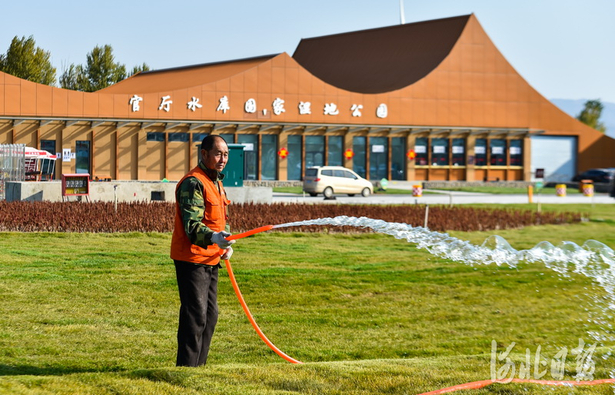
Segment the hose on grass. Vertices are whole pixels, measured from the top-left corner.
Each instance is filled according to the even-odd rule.
[[[278,355],[289,362],[297,364],[301,364],[302,362],[292,358],[277,348],[264,334],[254,319],[242,295],[234,275],[230,261],[227,259],[225,263],[233,287],[241,305],[247,317],[261,339]],[[606,384],[615,384],[615,379],[604,379],[589,381],[566,381],[544,380],[522,379],[513,379],[509,382],[518,383],[524,383],[555,386],[582,386]],[[483,388],[494,383],[505,383],[510,381],[482,380],[458,385],[424,393],[419,395],[434,395],[455,392],[460,390],[477,389]],[[227,240],[235,240],[273,229],[275,225],[267,225],[246,232],[229,236]]]
[[[615,384],[615,379],[604,379],[589,381],[564,381],[544,380],[522,379],[512,379],[511,383],[524,383],[555,386],[582,386],[606,384]],[[504,382],[496,380],[482,380],[458,385],[420,394],[421,395],[432,395],[448,393],[463,390],[483,388],[491,384],[496,383],[504,384],[509,381]]]
[[[276,347],[265,335],[260,328],[253,317],[242,295],[234,275],[230,261],[227,259],[225,263],[231,283],[239,301],[248,319],[259,336],[274,352],[287,361],[296,364],[300,364],[303,363],[289,356]],[[227,240],[235,240],[250,236],[254,234],[270,230],[275,226],[272,225],[269,225],[258,228],[242,233],[233,235],[228,237]]]

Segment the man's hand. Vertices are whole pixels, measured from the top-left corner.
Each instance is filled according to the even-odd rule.
[[[233,251],[232,247],[227,248],[224,253],[221,257],[221,260],[229,260],[231,257],[233,253]]]
[[[235,240],[226,240],[226,237],[228,237],[232,235],[228,232],[222,231],[219,232],[214,232],[211,237],[211,241],[216,244],[217,244],[219,248],[224,249],[228,249],[231,245],[235,243]]]

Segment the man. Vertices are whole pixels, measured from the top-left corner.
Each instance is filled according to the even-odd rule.
[[[233,251],[231,245],[234,241],[225,240],[230,234],[227,222],[229,201],[222,186],[223,170],[228,160],[229,149],[224,139],[219,136],[209,135],[203,139],[201,149],[202,159],[199,164],[181,179],[176,189],[176,209],[174,231],[172,237],[170,257],[174,260],[181,305],[178,332],[177,366],[200,366],[206,363],[210,345],[218,317],[217,295],[218,273],[220,259],[229,259]],[[225,250],[224,254],[220,257],[220,249]]]

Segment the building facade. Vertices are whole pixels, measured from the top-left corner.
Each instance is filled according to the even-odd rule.
[[[574,172],[594,167],[615,167],[615,141],[565,114],[531,87],[502,56],[473,14],[463,16],[301,40],[293,56],[284,53],[253,58],[139,73],[108,88],[92,93],[76,92],[38,84],[0,73],[0,144],[22,144],[60,154],[55,177],[65,173],[89,173],[93,178],[123,180],[178,180],[198,162],[199,143],[206,134],[220,134],[230,143],[244,144],[247,180],[301,180],[307,167],[317,165],[343,165],[372,180],[531,180],[535,167],[546,167],[547,179],[572,177]]]

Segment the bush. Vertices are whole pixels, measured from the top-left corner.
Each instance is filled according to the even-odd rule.
[[[174,221],[174,203],[148,202],[118,203],[116,212],[114,204],[107,202],[12,202],[0,201],[0,231],[41,232],[172,232]],[[232,205],[230,209],[230,222],[233,232],[241,232],[265,225],[276,224],[328,217],[342,216],[365,217],[392,222],[401,222],[416,226],[424,226],[425,207],[418,205],[315,205],[278,203],[280,204],[254,204]],[[480,231],[517,228],[540,224],[558,224],[579,222],[581,218],[580,214],[547,212],[538,213],[527,210],[499,209],[495,210],[458,206],[453,207],[439,206],[430,206],[428,227],[435,231]],[[361,229],[344,227],[311,226],[307,227],[281,228],[277,231],[288,231],[317,232],[326,230],[331,232],[366,231]]]

